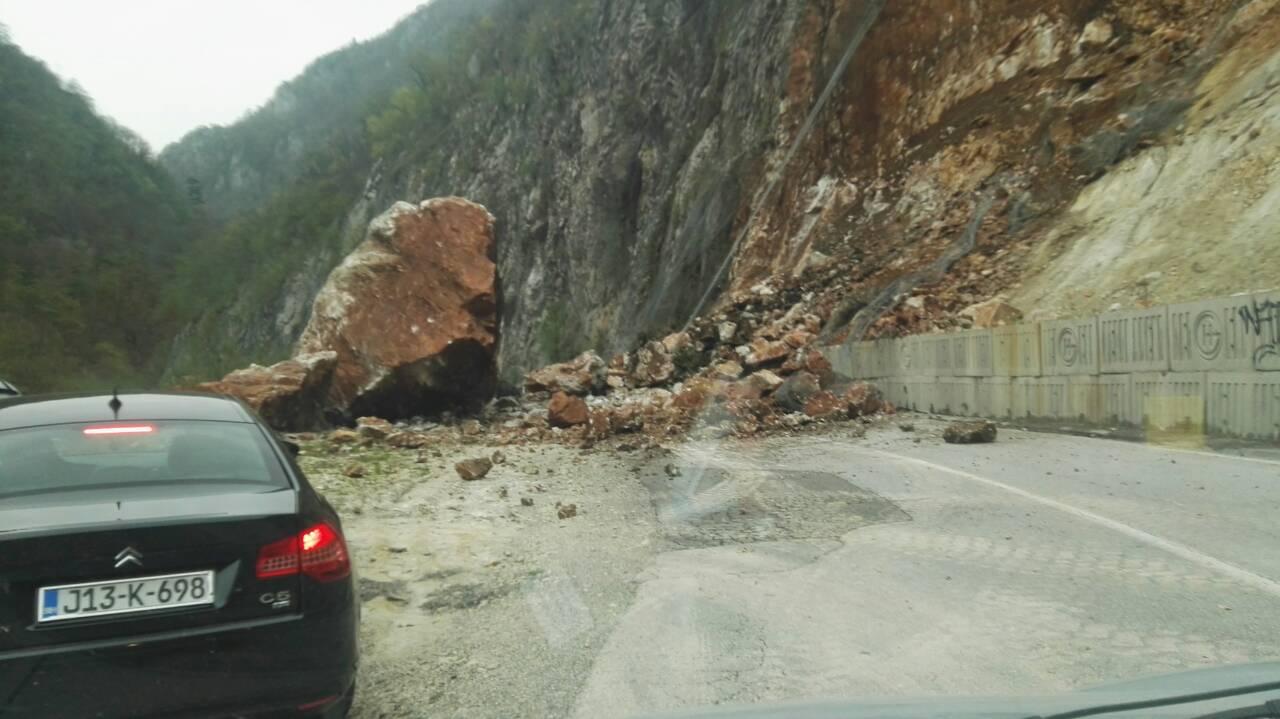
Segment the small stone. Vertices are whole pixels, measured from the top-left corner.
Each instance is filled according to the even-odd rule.
[[[804,408],[804,414],[815,419],[831,420],[847,416],[847,403],[831,392],[823,390],[811,395],[806,402]]]
[[[791,353],[792,349],[787,343],[780,341],[772,341],[762,338],[757,338],[750,344],[748,353],[745,358],[745,364],[749,367],[755,367],[776,362],[780,363]]]
[[[667,464],[664,468],[665,473],[670,477],[677,477],[682,476],[681,470],[673,464]]]
[[[349,478],[360,478],[364,477],[366,472],[363,466],[356,464],[349,464],[343,470],[343,475]]]
[[[562,505],[557,502],[557,515],[559,519],[563,520],[576,517],[578,510],[576,504],[572,504]]]
[[[780,407],[790,412],[803,412],[808,399],[814,394],[821,390],[819,379],[811,373],[801,371],[790,376],[778,387],[773,396],[774,402]]]
[[[478,420],[472,419],[468,419],[461,423],[461,431],[464,436],[476,436],[483,433],[483,426]]]
[[[386,438],[386,443],[391,446],[403,449],[416,449],[425,445],[427,441],[425,436],[416,432],[401,431],[393,433]]]
[[[522,506],[529,507],[533,506],[534,502],[533,498],[529,497],[523,497],[519,500]]]
[[[383,439],[395,431],[394,425],[384,419],[377,417],[361,417],[357,419],[357,433],[363,437],[373,439]]]
[[[727,344],[731,343],[734,339],[737,333],[738,325],[733,322],[726,321],[718,324],[717,331],[720,342]]]
[[[1104,45],[1110,41],[1114,34],[1113,25],[1103,18],[1095,18],[1086,25],[1077,40],[1077,44],[1082,47],[1099,46]]]
[[[455,470],[460,477],[465,481],[474,481],[482,478],[488,474],[493,465],[490,459],[482,457],[477,458],[467,459],[455,464]]]
[[[743,374],[744,370],[743,366],[738,362],[730,360],[720,363],[714,366],[712,373],[713,377],[726,380],[736,380]]]
[[[360,439],[360,435],[356,431],[348,429],[337,429],[329,434],[328,438],[330,443],[335,444],[351,444],[356,442]]]
[[[1014,323],[1022,319],[1023,314],[1020,310],[1006,302],[1001,298],[997,297],[987,301],[969,306],[959,312],[959,316],[971,319],[973,328],[988,329]]]
[[[501,450],[496,450],[491,454],[490,460],[493,465],[497,465],[505,463],[507,460],[507,455]]]
[[[787,334],[783,339],[786,345],[794,349],[804,347],[813,339],[813,335],[806,330],[796,330]]]
[[[785,381],[775,373],[769,370],[761,370],[756,372],[751,376],[750,380],[760,384],[766,393],[776,391]]]
[[[914,432],[915,428],[914,424],[908,423],[900,423],[898,426],[901,431],[906,432]]]

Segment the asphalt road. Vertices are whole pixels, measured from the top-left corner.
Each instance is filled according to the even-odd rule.
[[[356,719],[415,717],[617,717],[723,705],[813,699],[1045,694],[1191,668],[1280,658],[1280,455],[1264,452],[1248,457],[1165,449],[1117,441],[1003,430],[995,445],[951,446],[940,441],[942,423],[908,415],[857,438],[845,424],[825,435],[685,444],[670,455],[544,447],[506,448],[510,458],[480,482],[460,482],[451,463],[482,449],[464,445],[425,465],[394,453],[357,458],[388,478],[381,492],[336,471],[351,458],[315,459],[311,468],[343,508],[365,591],[364,663]],[[558,517],[562,502],[576,505],[576,516]]]
[[[678,453],[679,477],[645,473],[663,539],[629,606],[596,656],[573,709],[578,717],[622,716],[720,704],[832,698],[1049,693],[1188,668],[1280,658],[1280,461],[1173,450],[1097,439],[1006,431],[995,445],[951,446],[937,440],[938,425],[925,420],[910,434],[891,426],[859,439],[834,437],[767,441],[758,445],[691,444]]]

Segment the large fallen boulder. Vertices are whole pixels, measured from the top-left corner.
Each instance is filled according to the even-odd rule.
[[[267,367],[256,365],[232,372],[220,380],[199,385],[196,390],[237,397],[253,409],[273,428],[283,431],[306,431],[322,428],[325,424],[324,412],[330,385],[338,359],[337,353],[330,351],[302,355]]]
[[[314,301],[312,316],[298,344],[299,353],[336,351],[337,363],[328,391],[327,408],[332,415],[345,418],[372,415],[394,419],[460,407],[472,408],[490,397],[496,384],[495,348],[498,328],[494,219],[484,207],[460,198],[440,198],[413,205],[402,201],[371,222],[365,241],[333,271]]]
[[[974,444],[996,442],[997,428],[994,422],[985,420],[953,422],[944,429],[943,438],[945,442],[955,444]]]

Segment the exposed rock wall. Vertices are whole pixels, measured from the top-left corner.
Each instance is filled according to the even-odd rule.
[[[936,263],[965,239],[973,245],[922,288],[904,287],[897,303],[918,290],[934,296],[873,325],[872,334],[894,334],[963,325],[960,309],[1004,293],[1025,312],[1054,305],[1064,288],[1033,278],[1046,263],[1063,262],[1077,237],[1089,242],[1137,229],[1139,240],[1167,234],[1114,201],[1156,187],[1142,212],[1151,217],[1172,202],[1194,207],[1193,193],[1211,208],[1194,212],[1208,218],[1218,201],[1177,171],[1152,184],[1161,167],[1199,168],[1196,158],[1234,147],[1241,153],[1217,186],[1232,193],[1247,169],[1257,181],[1228,233],[1238,258],[1256,257],[1264,241],[1257,232],[1278,212],[1266,189],[1276,183],[1254,134],[1270,137],[1270,79],[1213,102],[1236,113],[1215,140],[1177,149],[1178,138],[1208,127],[1220,112],[1195,106],[1205,92],[1256,68],[1276,42],[1276,0],[892,0],[883,6],[813,130],[789,165],[782,166],[792,142],[851,40],[879,4],[863,0],[761,0],[750,3],[618,0],[591,4],[594,42],[572,49],[558,76],[543,79],[573,87],[571,97],[553,112],[494,116],[482,102],[472,102],[454,112],[456,135],[436,141],[415,157],[382,158],[345,220],[349,248],[373,215],[400,199],[458,193],[485,204],[497,217],[499,275],[503,278],[501,373],[511,383],[525,370],[593,348],[608,356],[681,326],[732,251],[730,274],[714,289],[741,296],[765,277],[821,266],[820,256],[834,256],[825,281],[842,289],[814,305],[823,317],[851,318],[877,291]],[[226,344],[281,353],[302,329],[308,297],[341,255],[303,258],[296,276],[268,306],[221,308],[212,314]],[[766,199],[762,191],[777,177],[779,191]],[[1249,60],[1230,59],[1250,42]],[[1060,263],[1044,277],[1064,277]]]

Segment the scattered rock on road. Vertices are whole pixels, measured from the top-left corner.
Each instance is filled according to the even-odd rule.
[[[606,388],[607,366],[603,359],[595,352],[587,351],[570,361],[546,366],[528,373],[525,378],[525,392],[562,392],[578,396],[600,393]]]
[[[851,385],[844,390],[843,397],[850,417],[854,418],[872,415],[885,409],[885,404],[879,388],[872,384],[864,382],[858,382]]]
[[[357,419],[357,431],[361,436],[373,439],[383,439],[387,437],[395,431],[394,425],[384,419],[377,417],[361,417]]]
[[[997,429],[994,422],[982,420],[976,421],[956,422],[947,426],[944,431],[943,436],[945,442],[955,444],[965,444],[990,443],[996,441]]]
[[[482,478],[487,475],[492,468],[493,464],[489,458],[482,457],[463,460],[455,465],[455,470],[464,481],[474,481]]]
[[[577,516],[577,508],[576,504],[567,504],[563,505],[557,502],[557,512],[558,518],[562,520],[572,518]]]
[[[360,440],[360,436],[356,431],[343,428],[335,430],[328,435],[328,441],[332,444],[339,445],[356,443]]]
[[[554,427],[567,428],[586,424],[589,419],[589,412],[585,401],[578,397],[561,392],[557,392],[552,397],[548,406],[547,420]]]
[[[364,477],[366,472],[363,466],[358,464],[350,464],[343,469],[343,475],[349,478],[360,478]]]

